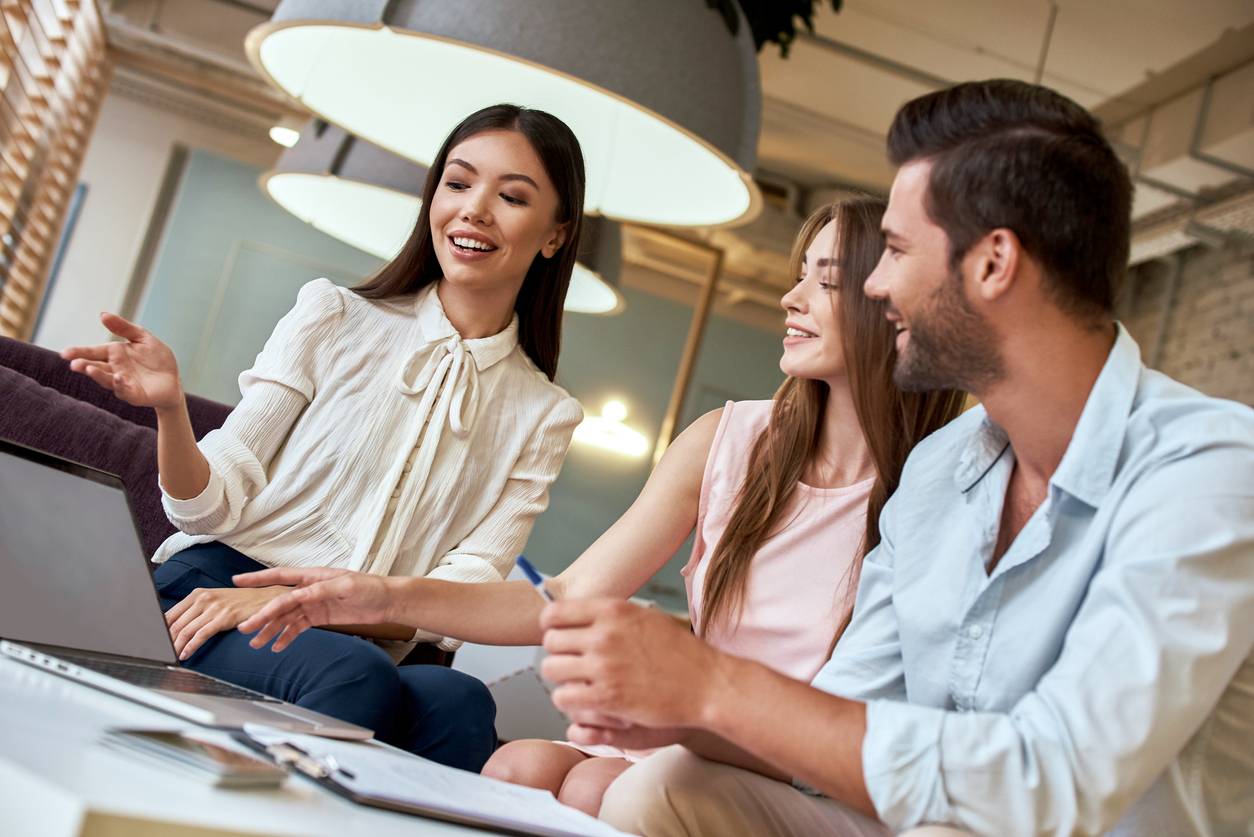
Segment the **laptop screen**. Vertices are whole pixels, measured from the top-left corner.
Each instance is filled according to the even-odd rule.
[[[165,662],[176,661],[122,484],[113,476],[0,441],[0,638]]]

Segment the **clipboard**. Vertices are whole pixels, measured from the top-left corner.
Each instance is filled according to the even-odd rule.
[[[264,758],[356,804],[521,837],[625,837],[623,833],[594,818],[558,802],[549,792],[517,786],[429,761],[378,743],[334,741],[248,725],[244,731],[231,733],[235,741]],[[460,799],[440,800],[430,784],[443,785]]]

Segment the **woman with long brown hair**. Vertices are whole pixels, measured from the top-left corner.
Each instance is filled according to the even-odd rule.
[[[908,452],[923,438],[958,414],[961,393],[906,394],[893,385],[894,333],[880,306],[864,296],[861,288],[883,251],[879,225],[885,206],[879,199],[856,198],[819,210],[804,223],[791,256],[797,283],[781,300],[787,315],[781,369],[789,376],[772,401],[732,402],[694,422],[670,447],[632,507],[569,568],[546,584],[555,597],[629,596],[637,591],[697,528],[692,557],[685,569],[691,617],[699,635],[725,651],[759,660],[796,679],[809,680],[827,658],[850,616],[862,557],[879,542],[878,514],[897,483]],[[258,648],[276,637],[276,652],[309,626],[347,622],[395,621],[484,644],[535,644],[542,638],[538,618],[543,601],[523,582],[468,586],[423,580],[380,579],[329,570],[274,570],[236,580],[239,584],[298,584],[239,628],[258,632],[251,642]],[[499,749],[484,772],[514,782],[549,789],[563,801],[595,815],[605,787],[641,753],[544,741],[515,741]]]
[[[467,583],[500,580],[507,575],[545,504],[582,409],[555,383],[563,303],[575,261],[584,201],[584,166],[579,143],[569,127],[548,113],[505,104],[477,110],[453,129],[431,165],[416,226],[400,253],[369,280],[349,290],[321,278],[305,285],[240,383],[242,399],[223,425],[197,442],[191,430],[174,354],[152,333],[111,314],[102,323],[124,341],[63,351],[72,366],[124,400],[156,410],[158,458],[164,507],[178,531],[157,549],[154,578],[176,653],[189,668],[376,731],[378,737],[434,760],[477,771],[495,748],[494,704],[482,683],[441,665],[397,665],[420,639],[453,649],[456,641],[392,622],[312,632],[284,657],[255,651],[234,628],[288,588],[233,586],[232,575],[277,566],[341,567],[381,577],[422,577]]]

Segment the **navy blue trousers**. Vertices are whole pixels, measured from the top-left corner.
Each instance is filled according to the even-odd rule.
[[[249,637],[235,630],[223,632],[208,641],[182,665],[215,677],[374,730],[378,739],[439,763],[478,772],[496,747],[495,704],[485,685],[475,678],[443,666],[427,665],[396,666],[386,652],[364,638],[313,628],[302,634],[281,654],[248,646]],[[194,546],[172,556],[154,572],[154,580],[163,610],[168,610],[197,588],[233,587],[232,575],[266,568],[227,545],[216,542]]]

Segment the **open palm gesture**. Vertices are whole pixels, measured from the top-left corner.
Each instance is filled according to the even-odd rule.
[[[149,331],[114,314],[105,313],[100,316],[103,326],[126,342],[113,342],[92,346],[74,346],[61,351],[61,357],[71,361],[71,370],[84,374],[128,403],[139,407],[168,408],[179,406],[183,397],[176,360],[172,351]]]

